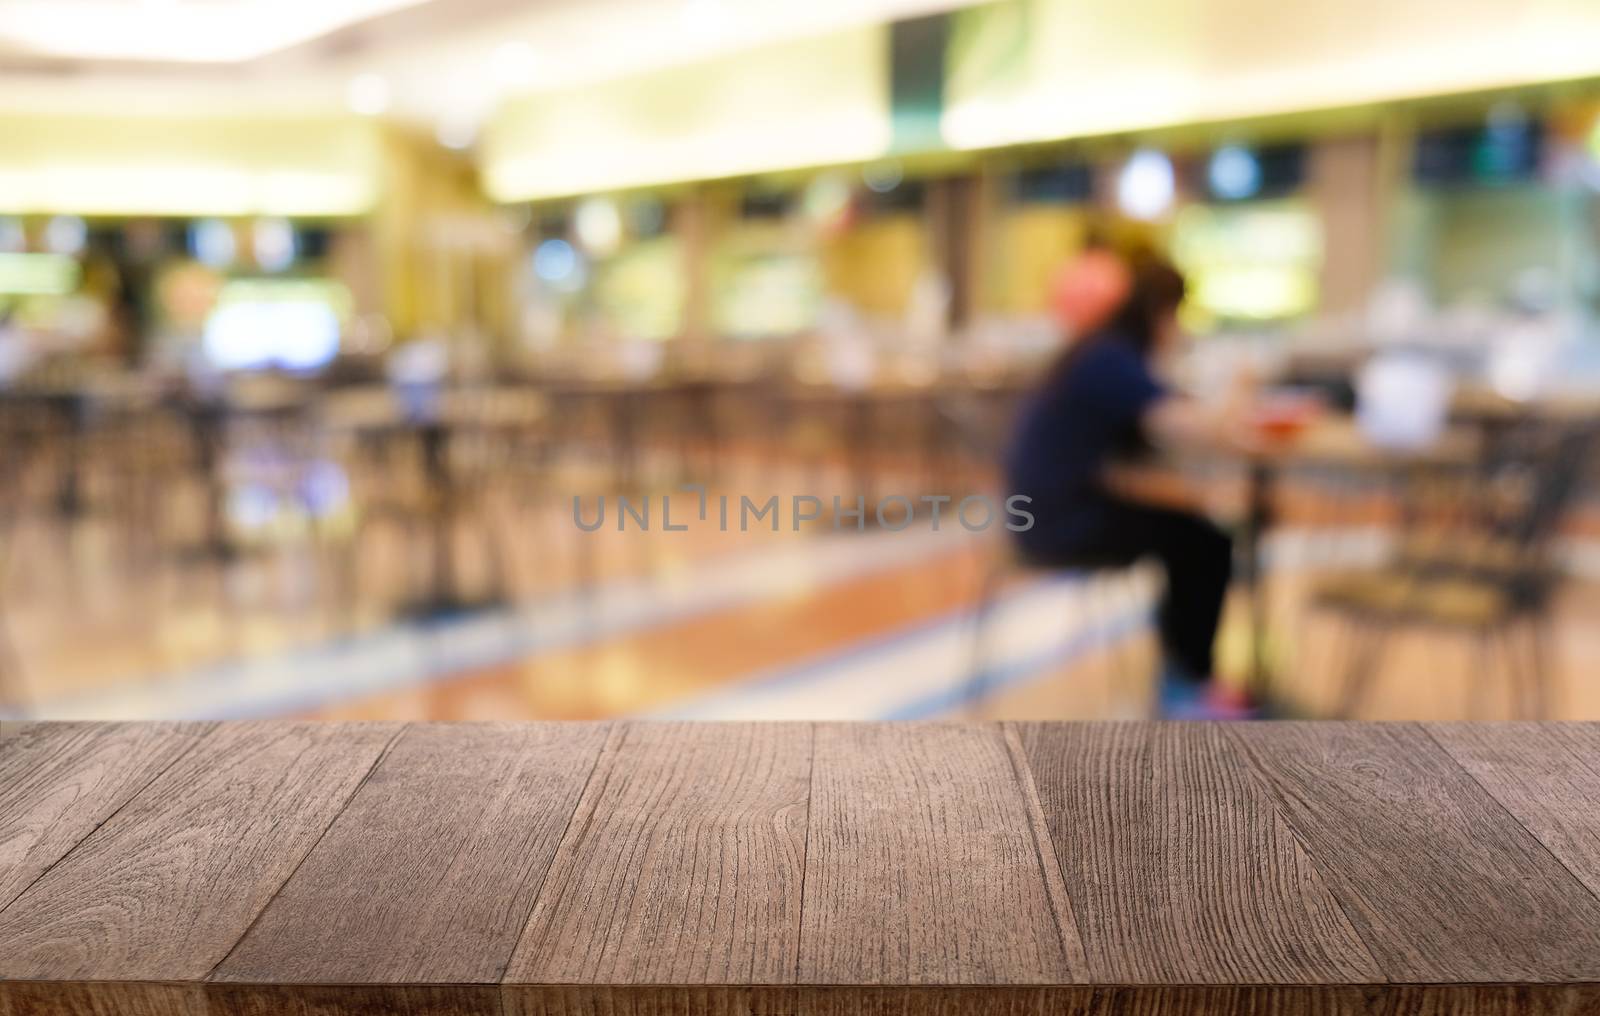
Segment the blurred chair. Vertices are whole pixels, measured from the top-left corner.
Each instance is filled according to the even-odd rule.
[[[1086,615],[1111,623],[1118,618],[1116,611],[1103,609],[1104,604],[1123,598],[1125,590],[1131,593],[1136,564],[1120,561],[1043,562],[1030,559],[1008,541],[979,563],[982,571],[971,617],[967,678],[962,698],[966,710],[976,715],[991,692],[993,674],[987,660],[987,634],[1001,595],[1008,585],[1029,576],[1071,576],[1081,580]],[[952,396],[938,400],[937,410],[943,422],[942,432],[953,442],[957,452],[979,461],[999,463],[1005,436],[1011,424],[1010,412],[996,412],[981,399]],[[1109,646],[1113,680],[1121,684],[1131,677],[1120,644],[1109,629],[1092,627],[1085,633]],[[1062,618],[1063,629],[1069,619]]]
[[[1450,519],[1420,511],[1408,523],[1393,561],[1385,567],[1331,577],[1312,589],[1311,611],[1331,616],[1347,628],[1343,665],[1333,668],[1339,689],[1338,715],[1351,716],[1381,666],[1385,650],[1401,629],[1418,629],[1476,637],[1479,685],[1486,684],[1497,641],[1502,651],[1513,686],[1527,714],[1538,718],[1546,712],[1551,603],[1561,576],[1550,550],[1584,478],[1597,427],[1589,423],[1569,426],[1531,425],[1490,453],[1485,469],[1464,478],[1451,495],[1456,501]],[[1524,635],[1525,653],[1516,648],[1519,630]],[[1474,715],[1483,690],[1481,686],[1472,700]]]
[[[1114,628],[1121,615],[1113,607],[1120,601],[1131,598],[1135,564],[1119,562],[1068,564],[1035,562],[1008,545],[981,565],[984,569],[977,600],[972,611],[966,686],[961,701],[974,716],[980,714],[983,701],[991,694],[993,673],[988,661],[987,635],[1002,594],[1008,585],[1025,577],[1050,575],[1076,578],[1080,584],[1084,615],[1097,621],[1084,632],[1093,642],[1105,646],[1109,652],[1110,678],[1124,687],[1132,675],[1120,640]],[[1069,619],[1062,618],[1063,629]]]

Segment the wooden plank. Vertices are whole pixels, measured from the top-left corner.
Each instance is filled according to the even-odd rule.
[[[1066,903],[1051,892],[1039,843],[1004,735],[998,726],[913,724],[879,725],[825,724],[817,729],[802,928],[799,981],[814,984],[1006,984],[1073,981],[1085,977],[1081,946]]]
[[[1044,989],[1035,987],[958,986],[886,987],[856,986],[742,986],[712,988],[689,986],[563,986],[527,987],[507,996],[506,1016],[1001,1016],[1087,1016],[1095,988]]]
[[[893,988],[862,986],[520,986],[508,990],[503,1010],[490,986],[311,985],[269,986],[218,984],[55,984],[44,982],[0,982],[0,1016],[70,1013],[75,1016],[360,1016],[374,1012],[398,1016],[587,1016],[1059,1016],[1487,1016],[1590,1016],[1600,1005],[1600,991],[1593,985],[1213,986],[1047,986],[930,986]]]
[[[1227,731],[1252,772],[1269,791],[1356,929],[1391,980],[1409,982],[1508,982],[1600,981],[1600,903],[1493,799],[1421,728],[1412,724],[1321,723],[1267,723]]]
[[[371,1011],[434,1016],[799,1016],[1137,1016],[1213,1014],[1568,1016],[1600,1012],[1600,902],[1593,890],[1600,791],[1600,725],[819,725],[441,726],[420,728],[246,724],[169,728],[26,726],[0,745],[1,830],[0,849],[30,860],[56,853],[0,913],[0,1016],[350,1016]]]
[[[493,985],[315,984],[237,984],[213,982],[204,986],[207,1016],[398,1016],[499,1016],[503,1011],[499,989]]]
[[[1300,985],[1178,986],[1113,987],[1099,990],[1090,1005],[1067,1011],[1092,1016],[1586,1016],[1598,997],[1592,991],[1566,986],[1438,985]]]
[[[21,725],[0,743],[0,911],[10,905],[23,891],[211,730],[212,724],[37,724]]]
[[[147,787],[0,914],[0,979],[181,981],[202,979],[226,954],[310,850],[400,728],[392,725],[241,723],[220,727]]]
[[[501,978],[609,729],[595,724],[433,724],[410,728],[399,738],[319,844],[212,978],[216,980],[283,983],[450,984],[495,983]]]
[[[0,1016],[371,1016],[499,1016],[503,1011],[497,987],[484,985],[246,985],[201,983],[0,981]]]
[[[1600,985],[1175,985],[928,986],[886,987],[844,985],[700,988],[663,986],[571,986],[527,987],[507,996],[506,1016],[844,1016],[1233,1016],[1592,1016],[1600,1002]]]
[[[801,724],[631,724],[617,728],[577,809],[505,978],[507,983],[650,983],[759,984],[792,981],[796,966],[811,755],[811,728]]]
[[[1596,896],[1600,896],[1600,724],[1519,723],[1430,724],[1428,730],[1452,756]]]
[[[0,1016],[210,1016],[203,985],[196,982],[177,984],[126,982],[71,983],[0,980]]]
[[[1249,780],[1216,724],[1020,724],[1014,728],[1023,748],[1086,947],[1091,974],[1096,981],[1128,984],[1369,983],[1383,980],[1375,962],[1268,798]]]

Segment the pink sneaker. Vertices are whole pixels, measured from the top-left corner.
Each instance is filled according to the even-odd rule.
[[[1255,719],[1260,716],[1260,710],[1243,691],[1218,685],[1212,682],[1199,689],[1193,697],[1186,700],[1174,701],[1165,696],[1162,711],[1163,718],[1173,720],[1198,721],[1238,721]]]

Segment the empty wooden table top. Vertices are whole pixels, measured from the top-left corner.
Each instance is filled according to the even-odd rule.
[[[0,733],[0,1015],[217,1013],[643,1014],[1600,1012],[1600,725],[1208,724],[692,724],[356,725],[261,723],[7,725]]]

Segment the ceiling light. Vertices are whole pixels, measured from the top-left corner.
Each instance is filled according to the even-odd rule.
[[[46,227],[45,236],[45,246],[49,252],[61,255],[76,255],[84,248],[87,238],[87,226],[82,218],[70,215],[59,215],[50,219]]]
[[[1211,190],[1217,197],[1229,200],[1239,200],[1253,196],[1259,191],[1262,179],[1261,166],[1255,155],[1244,146],[1230,145],[1219,149],[1213,154],[1208,167],[1208,180]]]
[[[586,279],[585,267],[582,259],[570,243],[560,237],[543,240],[535,250],[533,257],[533,268],[536,275],[556,290],[570,293],[581,289]]]
[[[291,266],[296,256],[296,240],[293,228],[287,220],[280,218],[266,218],[255,221],[252,233],[252,246],[255,261],[260,268],[268,272],[280,272]]]
[[[202,263],[214,269],[226,268],[234,262],[236,255],[236,242],[232,226],[226,221],[215,219],[206,219],[195,223],[190,228],[189,245],[194,256]]]
[[[595,256],[604,256],[614,252],[619,247],[622,236],[622,225],[620,213],[615,202],[606,198],[594,197],[583,200],[577,207],[574,218],[574,229],[581,244],[588,253]]]
[[[26,234],[21,218],[7,216],[0,219],[0,253],[13,252],[22,252],[26,247]]]
[[[1169,210],[1175,198],[1175,174],[1171,160],[1162,152],[1152,149],[1141,149],[1133,154],[1123,168],[1117,182],[1117,202],[1122,211],[1131,217],[1143,220],[1153,220],[1159,218]]]
[[[904,175],[903,170],[899,162],[892,160],[867,165],[862,171],[863,180],[868,188],[877,193],[886,193],[893,190],[903,181]]]

